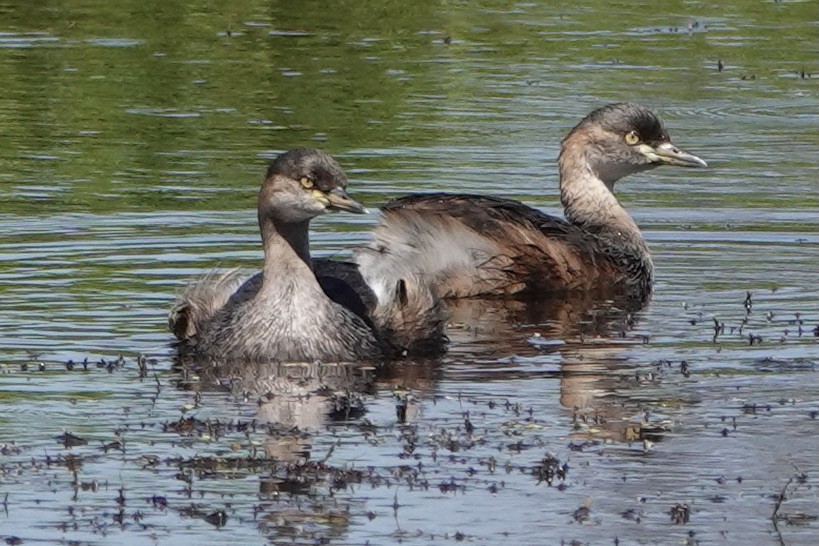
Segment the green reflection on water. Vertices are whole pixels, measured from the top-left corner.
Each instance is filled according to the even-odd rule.
[[[6,211],[22,214],[45,212],[44,208],[101,213],[122,210],[234,209],[249,207],[266,158],[294,145],[317,144],[336,154],[344,151],[556,143],[571,120],[590,105],[624,98],[658,104],[733,104],[762,96],[778,96],[806,83],[793,75],[804,68],[816,71],[816,40],[807,40],[816,13],[813,2],[716,4],[673,2],[664,5],[588,2],[541,5],[510,2],[253,2],[83,2],[17,3],[8,9],[0,58],[4,95],[0,102],[0,152]],[[345,161],[348,168],[366,162],[368,169],[390,172],[397,160],[387,155]],[[819,128],[806,129],[804,138],[819,144]],[[392,178],[418,185],[412,174],[396,172]],[[716,72],[718,59],[729,68]]]

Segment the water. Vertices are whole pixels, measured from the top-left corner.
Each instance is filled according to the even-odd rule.
[[[811,2],[773,2],[731,6],[689,2],[658,10],[654,4],[423,3],[243,3],[216,10],[208,3],[87,2],[67,6],[8,2],[1,7],[0,188],[0,425],[0,536],[10,540],[91,543],[444,543],[638,543],[812,544],[817,531],[817,458],[819,271],[819,78],[816,5]],[[662,169],[621,181],[617,194],[645,231],[657,269],[656,293],[648,307],[631,316],[613,308],[555,301],[542,310],[456,308],[450,353],[439,362],[399,364],[380,371],[275,367],[193,375],[174,365],[164,318],[171,302],[190,277],[216,267],[257,267],[260,257],[253,204],[265,163],[279,151],[298,145],[318,145],[338,158],[351,177],[351,193],[373,209],[391,197],[418,190],[466,191],[512,197],[558,215],[555,160],[560,139],[589,109],[618,99],[645,103],[660,110],[676,143],[710,162],[709,171]],[[377,216],[332,215],[313,222],[313,253],[341,257],[365,239]],[[137,354],[149,359],[140,374]]]

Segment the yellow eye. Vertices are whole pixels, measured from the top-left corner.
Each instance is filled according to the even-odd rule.
[[[633,145],[637,144],[640,140],[640,139],[638,135],[635,131],[631,131],[625,135],[625,140],[628,145]]]
[[[314,184],[313,181],[306,177],[302,177],[300,180],[301,185],[306,189],[308,189],[312,188]]]

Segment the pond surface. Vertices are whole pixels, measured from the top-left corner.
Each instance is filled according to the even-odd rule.
[[[819,282],[819,45],[816,2],[671,3],[665,10],[652,3],[380,2],[236,2],[85,2],[3,2],[0,6],[0,297],[0,536],[9,543],[137,544],[364,543],[814,544],[819,528]],[[198,374],[175,365],[165,313],[188,279],[216,267],[258,267],[261,255],[253,206],[265,164],[280,151],[299,145],[319,146],[336,156],[351,177],[350,192],[374,210],[389,198],[417,191],[461,191],[506,196],[559,215],[555,162],[561,137],[589,110],[622,99],[648,104],[661,112],[676,143],[710,162],[708,171],[661,169],[621,181],[617,194],[646,233],[656,265],[655,297],[645,309],[631,315],[609,305],[556,301],[537,309],[461,305],[453,310],[450,351],[441,361],[400,363],[380,370],[326,366],[272,366]],[[367,216],[331,215],[312,223],[314,255],[346,257],[378,220],[375,212]]]

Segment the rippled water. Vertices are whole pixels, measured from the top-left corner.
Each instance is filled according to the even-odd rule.
[[[0,7],[0,124],[0,295],[0,535],[7,540],[152,543],[418,543],[654,543],[813,544],[817,531],[819,308],[819,77],[816,3],[676,4],[669,8],[584,2],[553,6],[525,3],[277,5],[249,2],[220,11],[205,3],[117,4],[89,1],[71,7],[9,2]],[[661,169],[620,182],[617,193],[643,229],[654,255],[657,278],[653,302],[636,314],[581,302],[553,302],[535,309],[462,305],[453,310],[450,353],[439,362],[405,363],[377,371],[279,367],[196,375],[175,366],[164,319],[169,305],[190,277],[216,267],[258,267],[260,253],[253,204],[266,161],[296,144],[321,146],[338,158],[351,177],[351,193],[373,208],[393,196],[427,189],[506,195],[559,215],[555,161],[561,136],[590,109],[620,99],[657,107],[678,144],[710,162],[708,171]],[[346,257],[378,218],[334,214],[313,222],[314,254]]]

